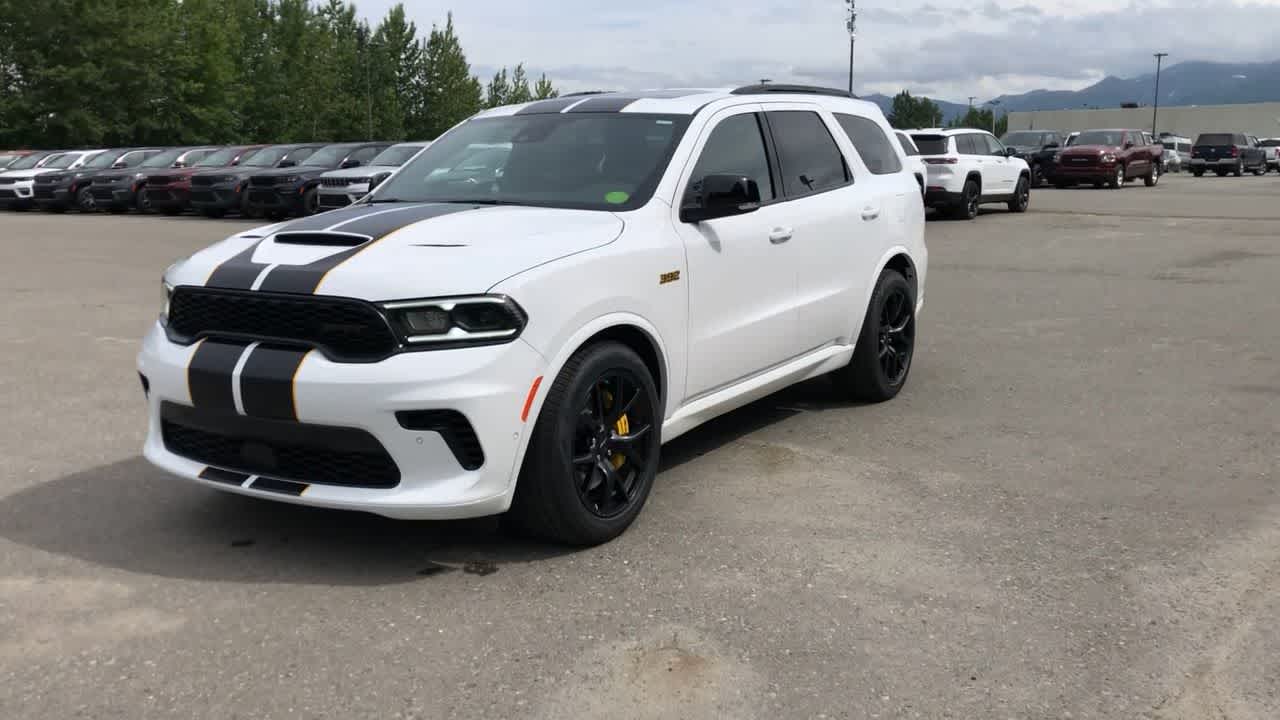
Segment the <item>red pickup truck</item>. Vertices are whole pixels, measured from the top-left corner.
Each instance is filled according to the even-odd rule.
[[[1141,130],[1121,129],[1091,130],[1082,132],[1064,149],[1057,155],[1051,172],[1054,185],[1059,188],[1070,187],[1080,183],[1091,183],[1095,187],[1121,188],[1127,180],[1142,178],[1147,187],[1156,186],[1162,171],[1163,146],[1157,144],[1150,134]]]

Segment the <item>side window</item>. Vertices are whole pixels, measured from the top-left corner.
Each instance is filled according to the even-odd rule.
[[[712,131],[704,147],[691,176],[691,188],[708,175],[727,174],[746,176],[757,182],[763,203],[777,198],[773,184],[761,129],[757,115],[752,113],[731,116],[720,122]]]
[[[192,151],[184,158],[184,162],[188,165],[194,164],[213,152],[213,149],[202,149]]]
[[[793,196],[830,189],[846,183],[850,178],[842,155],[837,144],[819,115],[810,111],[774,111],[767,114],[779,160],[784,195]]]
[[[985,142],[985,146],[987,150],[987,154],[995,156],[1005,156],[1004,146],[995,137],[988,135],[981,135],[980,138]]]
[[[976,144],[974,134],[963,134],[955,137],[957,153],[963,155],[972,155],[985,154],[985,151]]]
[[[366,164],[375,157],[382,148],[375,146],[361,149],[352,154],[351,159],[358,161],[362,164]]]
[[[902,168],[901,161],[891,142],[879,125],[870,119],[846,114],[835,114],[835,118],[852,142],[855,148],[870,172],[877,175],[898,173]]]
[[[316,150],[316,148],[308,147],[304,147],[302,148],[298,148],[288,154],[288,158],[296,163],[300,164],[304,160],[311,156]]]

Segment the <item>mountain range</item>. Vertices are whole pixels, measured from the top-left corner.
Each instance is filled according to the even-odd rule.
[[[1222,63],[1199,61],[1189,61],[1168,66],[1160,74],[1160,105],[1165,106],[1212,105],[1280,101],[1280,61],[1264,63]],[[1034,111],[1091,108],[1118,108],[1124,103],[1153,104],[1155,73],[1150,73],[1132,78],[1106,77],[1095,84],[1077,91],[1036,90],[1016,95],[1002,95],[994,99],[1002,111]],[[965,113],[967,104],[935,100],[944,112],[944,122]],[[888,114],[893,98],[880,94],[862,96],[878,104]]]

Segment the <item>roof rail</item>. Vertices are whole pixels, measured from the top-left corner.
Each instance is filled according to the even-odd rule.
[[[768,94],[773,93],[800,94],[820,95],[858,99],[858,95],[839,89],[814,86],[787,84],[777,84],[770,83],[745,86],[733,90],[730,94],[739,95]]]
[[[581,91],[561,94],[559,97],[573,97],[595,95],[608,94],[615,91],[595,90],[591,90],[589,91]]]

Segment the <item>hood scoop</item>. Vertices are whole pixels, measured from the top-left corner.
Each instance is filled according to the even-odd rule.
[[[276,244],[309,246],[340,247],[355,247],[366,243],[373,239],[369,236],[351,233],[329,232],[289,232],[276,234],[272,239]]]

